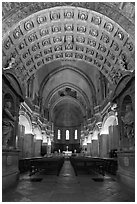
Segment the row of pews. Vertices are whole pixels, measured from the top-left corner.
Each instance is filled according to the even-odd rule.
[[[117,158],[102,158],[98,157],[84,156],[72,156],[71,158],[70,156],[70,161],[74,169],[76,177],[79,174],[77,173],[83,172],[87,174],[94,172],[95,172],[104,176],[107,173],[111,174],[116,175],[117,169]]]
[[[53,173],[51,174],[57,174],[55,175],[59,176],[59,174],[64,162],[64,157],[58,156],[54,157],[56,156],[51,156],[49,157],[40,157],[28,158],[20,159],[19,162],[19,169],[20,173],[23,173],[28,171],[30,172],[30,176],[36,173],[36,172],[45,171],[45,173],[49,174]]]
[[[69,157],[70,159],[70,161],[74,169],[76,177],[81,171],[84,172],[86,174],[91,174],[89,173],[95,172],[104,176],[106,173],[110,173],[111,174],[116,175],[117,169],[117,158],[102,158],[98,157],[84,156],[79,155],[75,156],[73,155]],[[52,173],[57,175],[58,176],[63,165],[65,158],[64,156],[48,156],[44,157],[40,157],[28,158],[20,159],[19,162],[19,167],[20,173],[23,173],[28,171],[30,172],[30,176],[36,173],[36,172],[45,171],[45,173],[50,174]]]

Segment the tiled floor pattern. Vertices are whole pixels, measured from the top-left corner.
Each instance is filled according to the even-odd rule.
[[[97,182],[92,179],[95,175],[87,174],[80,174],[76,177],[74,173],[73,167],[71,166],[70,161],[66,160],[62,168],[59,176],[53,175],[47,175],[43,173],[32,176],[32,178],[42,178],[42,181],[31,181],[29,175],[25,174],[20,176],[20,180],[17,186],[9,190],[3,194],[2,202],[6,202],[134,202],[134,195],[126,191],[128,190],[113,177],[112,179],[110,176],[105,176],[104,181]]]

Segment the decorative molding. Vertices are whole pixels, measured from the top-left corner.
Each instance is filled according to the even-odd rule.
[[[24,83],[39,69],[45,64],[57,60],[81,60],[94,66],[105,75],[111,84],[117,85],[119,80],[124,76],[123,68],[118,67],[118,61],[119,57],[122,53],[126,56],[128,56],[127,61],[133,57],[135,51],[134,42],[127,32],[114,21],[103,15],[92,10],[80,8],[81,7],[64,6],[66,7],[56,7],[40,11],[31,15],[27,18],[25,18],[11,28],[10,32],[6,33],[3,38],[3,52],[5,55],[2,62],[6,64],[10,57],[14,55],[16,60],[15,72],[16,72],[18,78]],[[135,64],[131,64],[132,60],[128,66],[128,71],[133,70]],[[39,5],[40,6],[42,4],[36,3],[38,4],[32,3],[32,8]],[[56,2],[51,5],[57,6]],[[48,6],[48,4],[42,3],[44,5]],[[82,4],[78,3],[78,5],[86,5]],[[15,4],[19,6],[23,4]],[[2,5],[8,5],[7,3]],[[8,4],[11,6],[14,4]]]

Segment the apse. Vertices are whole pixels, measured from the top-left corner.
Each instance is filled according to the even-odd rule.
[[[57,104],[55,108],[53,113],[54,119],[53,124],[54,122],[54,150],[57,151],[61,150],[61,152],[66,150],[68,147],[68,150],[73,152],[76,150],[77,152],[80,151],[80,143],[81,129],[81,125],[83,122],[83,114],[81,108],[74,102],[72,102],[69,98],[67,101],[63,101],[59,104]]]

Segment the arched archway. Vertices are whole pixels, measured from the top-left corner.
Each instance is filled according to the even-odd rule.
[[[106,116],[104,119],[102,126],[102,128],[100,132],[99,140],[100,156],[105,157],[111,157],[115,155],[112,155],[112,153],[114,150],[118,150],[119,148],[119,137],[118,124],[118,120],[117,116],[112,113],[112,114],[109,115],[111,116]]]
[[[32,134],[32,126],[30,118],[26,115],[22,114],[20,114],[19,119],[19,124],[24,126],[25,128],[25,134]]]
[[[113,115],[110,116],[106,118],[104,118],[104,120],[102,124],[102,128],[100,132],[100,135],[105,134],[109,134],[109,128],[110,126],[114,126],[118,125],[118,120],[117,116]]]

